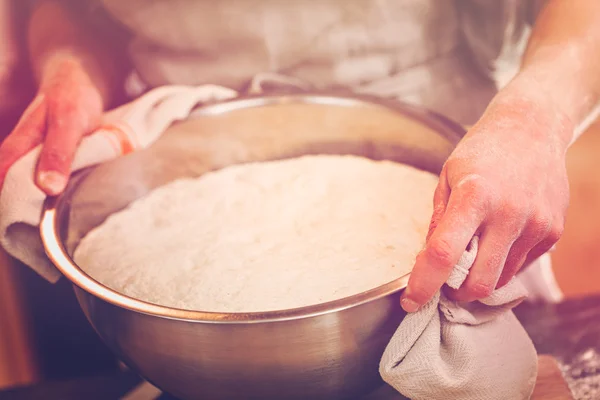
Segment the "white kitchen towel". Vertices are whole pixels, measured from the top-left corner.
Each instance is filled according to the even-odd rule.
[[[526,298],[527,292],[517,279],[513,279],[509,284],[497,290],[490,296],[480,301],[467,304],[450,301],[442,292],[415,313],[408,314],[401,323],[387,347],[380,362],[380,373],[383,379],[403,395],[414,400],[509,400],[529,399],[533,390],[537,376],[537,354],[529,337],[511,310]],[[460,260],[447,283],[450,287],[459,288],[468,275],[468,271],[473,264],[477,253],[478,239],[474,238]]]
[[[211,85],[196,86],[168,86],[157,88],[129,103],[106,114],[100,128],[84,138],[77,151],[72,167],[74,171],[109,160],[139,148],[147,147],[160,137],[165,130],[176,121],[186,119],[198,104],[229,99],[237,96],[237,92],[227,88]],[[38,230],[45,194],[33,183],[34,172],[41,146],[40,145],[18,161],[10,168],[0,192],[0,243],[10,255],[28,265],[45,278],[53,282],[59,279],[60,274],[50,262],[44,252]]]

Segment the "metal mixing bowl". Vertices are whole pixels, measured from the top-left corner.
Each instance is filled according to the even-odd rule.
[[[364,293],[319,305],[271,312],[226,314],[174,309],[144,302],[122,295],[95,281],[74,263],[71,255],[81,238],[109,215],[157,187],[180,177],[194,176],[235,163],[278,159],[306,154],[351,154],[406,163],[436,173],[464,133],[460,126],[433,113],[398,103],[353,96],[312,93],[246,96],[226,102],[199,107],[193,118],[172,127],[151,147],[99,166],[76,173],[64,194],[47,200],[40,230],[46,252],[57,267],[73,284],[81,308],[102,339],[128,365],[158,387],[182,399],[333,399],[354,398],[375,389],[381,382],[378,373],[378,363],[385,347],[404,315],[399,306],[399,293],[407,283],[407,276]]]

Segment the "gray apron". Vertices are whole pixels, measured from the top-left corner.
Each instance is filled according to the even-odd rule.
[[[97,0],[112,17],[128,28],[133,35],[129,50],[137,75],[148,88],[168,84],[194,84],[213,83],[239,89],[258,73],[275,72],[304,80],[319,88],[343,86],[359,92],[398,99],[430,108],[465,124],[474,124],[498,89],[494,74],[500,65],[506,81],[516,69],[534,11],[533,1],[501,0],[251,0]]]

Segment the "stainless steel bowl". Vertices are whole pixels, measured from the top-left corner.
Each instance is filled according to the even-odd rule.
[[[61,197],[48,199],[41,223],[41,235],[47,254],[57,267],[73,284],[82,309],[100,336],[124,362],[158,387],[182,399],[333,399],[354,398],[375,389],[381,382],[378,373],[378,362],[387,343],[404,315],[399,306],[399,293],[407,283],[407,276],[367,292],[320,305],[272,312],[227,314],[175,309],[144,302],[122,295],[95,281],[73,262],[72,254],[80,239],[109,215],[155,188],[176,178],[194,176],[235,163],[286,158],[306,154],[352,154],[407,163],[438,174],[442,164],[465,132],[460,126],[432,113],[403,104],[353,96],[312,93],[246,96],[227,102],[200,107],[191,119],[174,126],[149,148],[74,175],[65,193]]]

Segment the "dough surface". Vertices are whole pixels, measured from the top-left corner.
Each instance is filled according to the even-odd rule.
[[[432,198],[438,179],[436,175],[390,161],[376,161],[354,156],[317,155],[284,160],[231,166],[193,179],[181,179],[160,187],[123,210],[112,215],[83,239],[73,255],[76,263],[93,278],[119,292],[144,301],[182,309],[219,312],[248,312],[278,310],[317,304],[356,294],[389,282],[410,272],[416,255],[423,245],[432,211]]]

